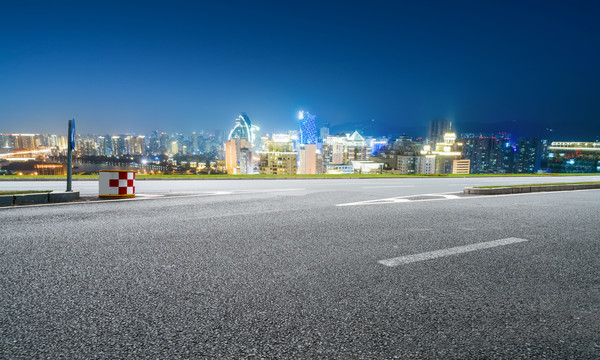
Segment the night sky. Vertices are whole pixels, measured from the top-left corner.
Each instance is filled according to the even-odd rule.
[[[172,132],[231,130],[238,112],[245,112],[264,132],[298,129],[297,111],[306,109],[338,131],[349,131],[372,123],[373,135],[404,134],[425,137],[428,120],[441,117],[452,118],[459,132],[505,131],[520,135],[548,137],[552,128],[551,140],[597,140],[600,136],[600,1],[495,1],[256,1],[39,1],[4,1],[0,11],[0,133],[66,133],[67,119],[76,118],[79,133],[147,133],[155,129]]]

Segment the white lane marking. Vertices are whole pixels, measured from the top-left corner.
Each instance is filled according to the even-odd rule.
[[[529,241],[525,239],[515,238],[506,238],[504,239],[461,246],[423,253],[377,261],[380,263],[387,266],[392,267],[421,261],[430,260],[442,257],[491,248],[501,246]]]
[[[501,197],[519,196],[538,195],[548,195],[564,193],[563,191],[552,191],[550,192],[541,192],[519,193],[513,194],[491,195],[482,195],[474,196],[476,195],[460,196],[454,195],[433,199],[411,200],[400,201],[401,198],[388,198],[383,199],[369,200],[351,203],[336,204],[337,207],[347,206],[370,205],[376,205],[396,203],[404,203],[447,200],[462,200]],[[450,193],[440,193],[438,194],[421,194],[409,195],[402,197],[402,198],[406,198],[424,196],[442,196]],[[597,189],[583,189],[579,190],[571,190],[569,193],[589,191],[597,191]],[[456,194],[456,192],[452,192],[449,194]]]
[[[383,199],[369,200],[357,202],[341,204],[336,204],[335,206],[346,206],[369,205],[374,205],[394,203],[416,202],[425,201],[434,201],[456,199],[460,198],[459,196],[451,194],[445,193],[439,193],[437,194],[422,194],[408,195],[400,197],[386,198]],[[435,196],[439,198],[431,199],[420,199],[412,200],[409,198],[418,197],[423,197],[426,196]]]
[[[365,186],[361,188],[366,189],[384,188],[408,188],[415,187],[415,185],[391,185],[389,186]]]
[[[136,194],[136,197],[132,198],[97,200],[88,200],[69,202],[24,205],[10,206],[4,206],[0,207],[0,210],[50,206],[78,205],[85,204],[108,203],[132,201],[154,200],[159,199],[177,199],[182,198],[203,197],[238,194],[252,194],[277,192],[294,191],[302,191],[307,189],[274,189],[270,190],[258,190],[254,191],[250,190],[226,191],[217,191],[184,195],[177,195],[169,194],[169,196],[162,194]],[[86,194],[84,198],[89,197]]]

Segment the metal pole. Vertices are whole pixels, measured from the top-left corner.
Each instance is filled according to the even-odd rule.
[[[69,120],[68,125],[68,131],[69,137],[68,146],[67,167],[67,187],[66,191],[72,191],[72,145],[71,141],[72,125],[72,120]]]

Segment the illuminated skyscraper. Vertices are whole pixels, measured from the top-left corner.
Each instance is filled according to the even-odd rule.
[[[316,144],[317,142],[316,116],[309,113],[305,111],[299,111],[300,127],[300,144]]]
[[[229,135],[227,140],[238,139],[243,139],[252,142],[252,127],[251,122],[249,118],[246,113],[241,113],[239,117],[236,120],[236,125],[231,131]]]

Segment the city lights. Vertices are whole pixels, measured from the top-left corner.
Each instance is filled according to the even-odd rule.
[[[104,166],[128,169],[134,168],[141,173],[170,174],[289,174],[366,173],[417,174],[482,173],[595,172],[600,164],[600,142],[553,142],[532,138],[511,138],[510,133],[481,134],[458,134],[451,130],[451,124],[442,120],[434,120],[427,137],[413,138],[403,135],[396,138],[376,137],[357,131],[331,135],[327,123],[318,121],[317,116],[303,110],[298,112],[299,128],[277,133],[268,132],[260,134],[261,127],[253,123],[245,112],[233,120],[231,131],[210,133],[204,131],[194,132],[190,135],[154,131],[149,135],[116,134],[94,135],[76,135],[74,153],[76,173],[94,173]],[[0,164],[2,173],[46,174],[53,175],[63,174],[67,140],[65,135],[19,134],[0,134]]]

